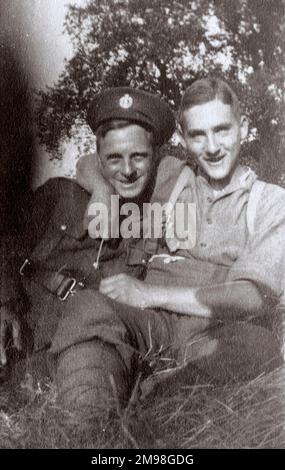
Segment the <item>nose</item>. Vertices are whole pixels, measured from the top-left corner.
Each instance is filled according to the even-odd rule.
[[[219,153],[219,145],[217,141],[216,136],[212,133],[207,136],[206,150],[207,154],[211,155],[215,155]]]
[[[132,162],[130,160],[126,159],[127,160],[124,160],[122,168],[122,173],[125,175],[123,176],[129,177],[134,174],[135,170],[133,167]]]

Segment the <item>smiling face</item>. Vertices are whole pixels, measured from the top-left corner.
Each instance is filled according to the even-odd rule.
[[[240,150],[241,140],[245,138],[247,134],[247,120],[243,117],[240,118],[234,114],[232,106],[224,103],[219,99],[215,99],[206,103],[196,105],[183,111],[182,116],[183,139],[186,148],[195,159],[201,169],[208,177],[213,184],[217,183],[221,185],[226,184],[230,179],[237,165]]]
[[[139,125],[131,124],[120,129],[109,130],[105,136],[100,138],[100,144],[98,152],[102,168],[102,173],[120,196],[125,199],[134,199],[141,195],[148,183],[151,177],[154,163],[154,151],[152,143],[152,134]]]

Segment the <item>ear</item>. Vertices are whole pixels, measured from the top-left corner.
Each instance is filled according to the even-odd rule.
[[[186,144],[184,138],[184,134],[180,122],[177,126],[176,132],[178,143],[182,145],[182,146],[186,151]]]
[[[246,116],[242,115],[240,119],[240,128],[241,142],[243,142],[246,138],[248,134],[248,129],[249,125],[248,124],[248,120]]]

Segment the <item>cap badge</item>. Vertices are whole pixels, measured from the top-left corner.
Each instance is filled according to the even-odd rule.
[[[133,103],[133,98],[128,94],[126,94],[122,96],[119,101],[119,104],[121,108],[127,109],[131,107],[132,107]]]

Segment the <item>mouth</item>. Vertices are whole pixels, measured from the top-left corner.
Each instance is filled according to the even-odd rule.
[[[119,182],[122,186],[126,188],[130,188],[134,186],[135,186],[138,181],[138,178],[134,180],[129,180],[123,181],[125,180],[120,180]]]
[[[131,185],[136,183],[137,179],[132,179],[130,180],[120,180],[121,185],[122,184]]]
[[[214,166],[218,166],[222,161],[225,157],[225,155],[220,155],[216,157],[207,158],[205,159],[207,163],[208,164]]]

